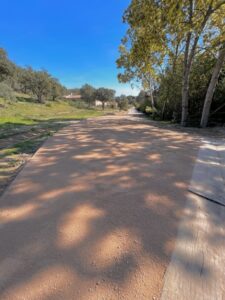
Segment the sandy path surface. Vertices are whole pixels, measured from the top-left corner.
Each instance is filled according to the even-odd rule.
[[[8,300],[35,299],[47,300],[52,299],[98,300],[125,299],[159,299],[162,289],[164,276],[174,248],[178,227],[185,205],[187,191],[199,146],[199,140],[196,136],[170,128],[166,129],[153,123],[148,123],[144,120],[130,117],[109,117],[78,122],[62,130],[48,140],[21,172],[4,194],[0,201],[0,299]]]

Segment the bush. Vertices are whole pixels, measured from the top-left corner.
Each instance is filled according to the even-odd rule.
[[[5,83],[3,82],[1,82],[0,85],[0,97],[4,98],[5,100],[16,101],[16,97],[15,97],[13,89]]]
[[[114,99],[112,102],[111,100],[108,104],[108,107],[112,109],[116,109],[117,107],[117,103]]]
[[[69,104],[76,108],[81,109],[87,109],[88,107],[88,105],[86,101],[82,100],[78,101],[80,100],[71,100],[67,101]]]
[[[154,110],[152,107],[148,106],[146,106],[145,111],[147,114],[151,114],[155,111]]]
[[[153,108],[149,106],[146,106],[144,113],[150,116],[154,119],[158,118],[159,116],[158,117],[158,113],[156,109],[157,108]]]
[[[121,98],[118,102],[118,106],[120,110],[124,110],[124,111],[128,110],[129,105],[128,100],[126,97],[122,97],[121,95]]]
[[[142,100],[142,101],[137,104],[136,108],[140,111],[144,113],[146,113],[146,108],[149,107],[151,106],[149,105],[151,105],[149,100],[146,98]]]

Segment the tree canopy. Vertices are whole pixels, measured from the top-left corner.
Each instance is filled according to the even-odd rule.
[[[2,48],[0,48],[0,82],[13,75],[14,67],[13,63],[9,60],[6,51]]]
[[[113,100],[114,100],[116,92],[116,91],[112,89],[104,88],[103,87],[98,89],[97,88],[95,95],[96,99],[101,101],[102,103],[102,107],[104,111],[105,108],[105,104],[110,101]]]
[[[86,84],[81,87],[80,92],[82,98],[87,101],[89,108],[93,102],[94,102],[95,98],[96,89],[90,85],[88,84]]]
[[[176,87],[181,90],[178,94],[176,89],[168,88],[167,93],[179,98],[180,120],[183,126],[188,124],[190,109],[190,81],[194,63],[196,59],[200,55],[207,53],[212,57],[216,58],[219,50],[225,39],[224,28],[225,0],[181,0],[177,1],[165,0],[156,1],[140,0],[132,0],[123,17],[124,22],[128,24],[128,30],[120,46],[120,56],[117,61],[117,65],[121,70],[118,77],[121,82],[135,81],[139,82],[145,91],[149,91],[153,95],[155,90],[160,90],[163,81],[170,79],[170,86],[174,83]],[[167,99],[164,107],[168,106]]]
[[[44,101],[44,98],[51,98],[52,100],[56,100],[56,98],[62,96],[65,91],[65,89],[59,81],[59,80],[51,76],[47,71],[43,70],[35,70],[30,67],[23,68],[15,64],[9,59],[7,54],[4,49],[0,48],[0,82],[4,83],[2,89],[9,91],[16,91],[30,94],[36,97],[37,101],[41,103]],[[5,87],[7,84],[8,88]]]

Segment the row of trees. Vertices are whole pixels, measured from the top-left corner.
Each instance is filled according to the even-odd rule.
[[[180,120],[182,125],[186,126],[197,111],[201,110],[200,123],[203,128],[207,125],[213,97],[218,89],[223,90],[224,83],[225,37],[225,0],[180,0],[176,1],[164,0],[155,1],[141,0],[133,0],[124,14],[124,20],[128,25],[128,29],[120,47],[120,57],[117,61],[117,66],[123,70],[119,75],[120,82],[137,81],[142,85],[143,90],[147,91],[149,102],[153,110],[158,112],[158,116],[171,118],[175,117]],[[218,108],[224,104],[218,102]],[[199,82],[194,81],[196,76]]]
[[[57,98],[61,96],[65,93],[66,89],[61,85],[57,79],[52,77],[47,71],[34,71],[32,68],[28,67],[30,68],[21,69],[19,70],[20,76],[19,74],[19,79],[18,81],[20,86],[20,90],[24,92],[25,93],[31,93],[36,96],[38,103],[42,103],[45,97],[48,98],[52,98],[50,99],[54,101]]]
[[[69,93],[81,95],[82,99],[88,103],[88,107],[90,107],[94,104],[95,100],[101,101],[103,110],[105,109],[106,103],[110,103],[111,107],[118,107],[122,110],[127,109],[129,104],[133,98],[130,96],[121,95],[120,97],[115,97],[115,90],[102,87],[103,88],[95,88],[87,83],[80,89],[67,89],[61,85],[57,79],[53,77],[45,70],[37,71],[30,67],[24,68],[18,66],[9,59],[5,50],[0,48],[0,95],[10,100],[15,99],[14,91],[20,92],[34,96],[39,103],[43,103],[45,99],[55,100]]]
[[[31,67],[23,68],[19,67],[11,61],[9,59],[5,50],[0,47],[0,82],[3,82],[3,87],[7,86],[7,89],[11,89],[15,91],[21,92],[35,96],[38,102],[42,103],[44,100],[44,98],[51,98],[52,100],[56,100],[56,98],[62,96],[66,91],[65,87],[63,87],[57,79],[51,76],[48,72],[44,70],[38,71],[33,70]]]
[[[96,88],[88,84],[86,84],[81,87],[80,92],[82,98],[86,101],[87,101],[89,107],[91,107],[94,103],[97,100],[101,101],[102,105],[102,109],[104,110],[107,103],[111,105],[113,108],[117,106],[118,106],[120,110],[125,110],[127,109],[129,104],[134,100],[134,97],[130,96],[122,95],[118,97],[114,96],[116,95],[116,91],[115,90],[101,87],[102,88]]]

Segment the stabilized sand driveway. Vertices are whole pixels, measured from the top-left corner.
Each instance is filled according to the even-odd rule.
[[[178,228],[184,212],[190,179],[200,144],[198,136],[180,131],[171,127],[167,129],[144,120],[131,117],[106,117],[93,120],[77,122],[59,132],[48,140],[21,172],[2,197],[0,201],[0,299],[15,300],[27,299],[31,300],[68,299],[88,300],[119,299],[160,299],[162,293],[165,274],[175,247]],[[185,238],[190,238],[191,234],[187,227]],[[188,259],[184,258],[184,266]]]

